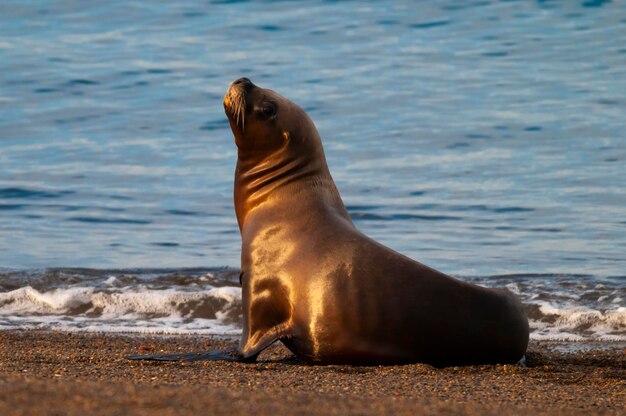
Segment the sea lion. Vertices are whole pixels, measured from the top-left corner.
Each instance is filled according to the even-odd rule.
[[[314,123],[300,107],[273,91],[256,86],[248,78],[240,78],[231,84],[224,98],[224,106],[238,150],[234,187],[235,210],[242,238],[241,268],[242,273],[243,333],[238,350],[134,357],[161,360],[211,360],[254,361],[261,351],[279,340],[298,357],[307,362],[353,364],[387,364],[419,362],[440,366],[491,363],[516,363],[522,358],[527,348],[529,333],[528,321],[518,299],[508,291],[481,287],[457,280],[394,251],[367,237],[355,228],[329,172],[320,138]]]

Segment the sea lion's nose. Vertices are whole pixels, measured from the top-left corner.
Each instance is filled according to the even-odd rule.
[[[236,85],[243,84],[241,85],[245,88],[248,88],[254,85],[248,78],[244,77],[243,77],[236,80],[231,84]]]

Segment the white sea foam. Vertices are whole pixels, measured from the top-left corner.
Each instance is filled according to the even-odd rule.
[[[93,296],[94,288],[86,287],[77,287],[62,289],[56,289],[42,293],[28,286],[8,292],[0,293],[0,315],[9,314],[16,314],[20,315],[33,314],[39,315],[46,314],[62,314],[82,304],[88,303],[90,298]]]
[[[117,277],[112,275],[107,278],[104,283],[107,285],[111,286],[115,285],[118,281]]]
[[[595,340],[626,341],[626,307],[619,307],[602,311],[579,305],[558,306],[545,302],[534,302],[543,316],[530,320],[531,338],[539,340],[568,340],[572,341]]]
[[[29,285],[12,291],[0,293],[0,329],[29,328],[115,332],[133,332],[174,334],[191,333],[214,334],[231,334],[240,332],[241,290],[235,287],[211,287],[196,291],[190,291],[184,288],[150,289],[143,286],[127,287],[112,291],[98,291],[91,287],[73,287],[40,292]]]

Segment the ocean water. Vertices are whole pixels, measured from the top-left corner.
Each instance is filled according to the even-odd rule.
[[[240,332],[239,236],[231,198],[236,151],[221,102],[229,83],[242,75],[301,104],[319,128],[332,174],[358,228],[391,248],[456,277],[489,286],[507,287],[520,295],[528,308],[534,339],[605,340],[626,341],[626,19],[626,3],[615,1],[503,1],[373,2],[219,1],[162,3],[109,1],[96,6],[76,1],[3,0],[0,4],[0,328],[33,327],[74,330],[231,334]]]

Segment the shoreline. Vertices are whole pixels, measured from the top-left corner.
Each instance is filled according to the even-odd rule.
[[[626,402],[626,350],[623,342],[598,344],[596,348],[564,352],[558,349],[563,343],[531,341],[526,358],[526,367],[515,365],[494,365],[436,368],[423,364],[360,367],[337,365],[320,366],[300,363],[283,345],[276,344],[263,353],[256,364],[220,362],[174,362],[170,363],[132,362],[125,359],[127,355],[231,348],[237,346],[237,340],[214,336],[121,334],[62,332],[46,330],[1,330],[0,336],[0,414],[128,414],[145,415],[182,413],[275,414],[293,413],[312,414],[375,414],[386,413],[409,414],[620,414]]]

